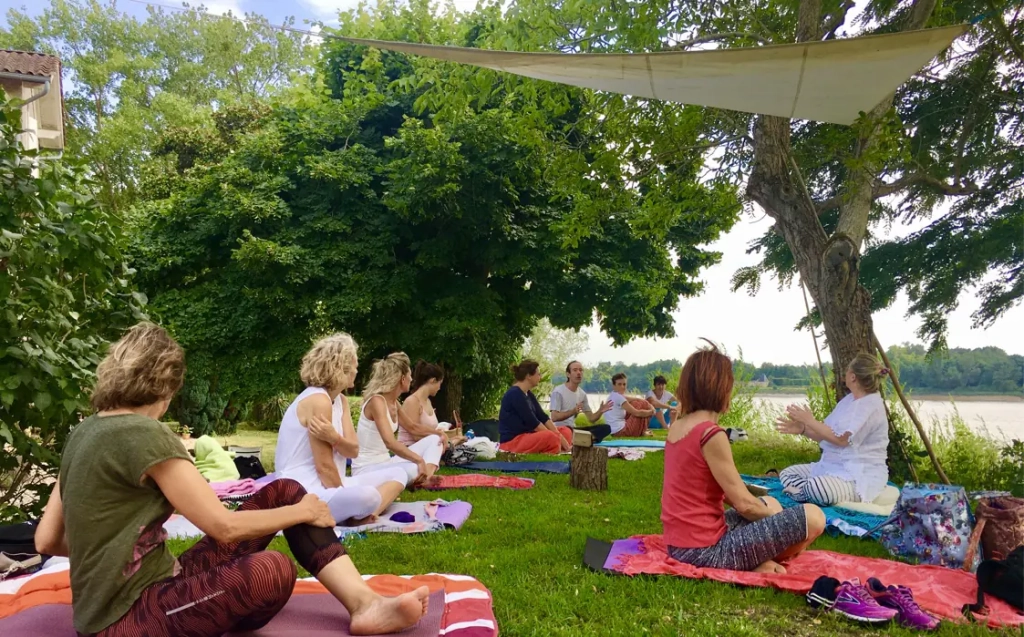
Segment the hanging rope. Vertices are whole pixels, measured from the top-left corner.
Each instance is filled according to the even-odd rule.
[[[822,360],[820,356],[820,351],[813,323],[809,321],[809,329],[811,334],[823,388],[824,395],[830,409],[836,405],[829,391]],[[808,319],[809,319],[811,314],[806,287],[801,278],[801,287]]]

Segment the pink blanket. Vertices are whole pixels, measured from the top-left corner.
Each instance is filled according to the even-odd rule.
[[[665,574],[697,579],[705,578],[738,585],[768,587],[803,594],[807,593],[818,576],[827,575],[842,581],[858,578],[862,581],[875,576],[886,584],[896,584],[911,587],[916,600],[922,608],[936,616],[950,621],[965,622],[962,606],[977,602],[977,581],[972,573],[936,566],[916,566],[890,560],[847,555],[826,551],[808,551],[785,564],[788,573],[782,575],[700,568],[681,563],[668,556],[662,535],[636,536],[637,542],[621,541],[621,550],[613,549],[606,567],[628,575],[645,574]],[[1024,626],[1024,616],[1001,600],[988,596],[986,600],[989,616],[977,618],[993,626]]]
[[[480,474],[457,474],[436,476],[436,481],[426,489],[437,490],[467,488],[475,487],[504,488],[516,490],[523,490],[532,488],[535,482],[533,479],[508,476],[495,476]]]

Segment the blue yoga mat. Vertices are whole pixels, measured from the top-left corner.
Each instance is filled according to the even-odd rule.
[[[886,521],[887,517],[858,512],[836,507],[821,507],[826,518],[829,529],[848,535],[861,536]],[[797,502],[784,493],[782,485],[779,478],[742,475],[743,481],[748,484],[752,484],[764,487],[769,490],[768,495],[778,500],[783,508],[791,508],[802,504]],[[873,537],[878,537],[876,532]]]
[[[474,462],[450,468],[480,471],[496,471],[508,473],[531,472],[562,474],[568,474],[570,470],[569,462],[557,461],[525,461],[521,462]]]
[[[630,439],[606,439],[594,446],[605,447],[628,448],[658,448],[663,449],[665,446],[665,441],[659,440],[646,440],[642,439],[638,440]]]

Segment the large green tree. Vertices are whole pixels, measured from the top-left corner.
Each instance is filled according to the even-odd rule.
[[[0,322],[0,522],[40,513],[39,493],[48,489],[57,473],[61,450],[71,428],[88,410],[88,399],[95,369],[108,341],[142,316],[140,307],[146,299],[134,290],[122,253],[121,222],[96,203],[96,186],[81,167],[39,158],[34,152],[25,152],[16,140],[21,127],[21,112],[0,93],[0,297],[4,306]]]
[[[462,405],[465,419],[483,414],[506,380],[504,371],[541,316],[560,327],[589,325],[596,310],[604,329],[619,343],[635,336],[670,335],[677,299],[701,290],[695,275],[719,256],[699,248],[733,225],[739,210],[738,199],[714,185],[650,188],[645,194],[630,186],[618,163],[586,162],[587,155],[602,154],[606,141],[591,129],[592,116],[581,113],[580,92],[566,88],[547,112],[534,111],[535,128],[525,130],[514,97],[499,93],[445,116],[424,99],[427,84],[446,70],[427,61],[327,40],[322,47],[322,90],[297,91],[242,127],[206,128],[178,135],[172,147],[182,173],[153,184],[154,198],[139,206],[134,219],[134,261],[155,308],[181,339],[190,355],[191,382],[209,382],[214,391],[238,403],[262,398],[295,386],[298,360],[315,335],[340,328],[354,334],[368,358],[398,349],[443,364],[447,373],[441,413]],[[343,18],[341,31],[383,37],[408,37],[412,31],[434,42],[465,42],[477,35],[481,22],[434,16],[425,1],[408,6],[387,5]],[[573,219],[609,207],[612,213],[596,215],[585,237],[573,233]],[[592,175],[592,186],[565,178],[569,169]],[[653,205],[662,213],[651,223]]]
[[[980,285],[976,324],[985,327],[1024,297],[1024,130],[1020,97],[1024,92],[1024,16],[1019,6],[1001,10],[993,3],[976,0],[868,1],[855,24],[846,25],[854,2],[837,0],[747,0],[725,3],[707,0],[626,0],[587,2],[517,0],[478,46],[574,52],[640,52],[787,43],[933,27],[980,19],[951,49],[850,127],[668,104],[645,99],[589,94],[585,106],[600,113],[608,150],[634,174],[667,173],[679,178],[675,166],[693,164],[695,155],[708,159],[707,171],[693,174],[684,184],[723,180],[733,184],[776,221],[771,231],[751,247],[765,257],[760,265],[737,272],[735,285],[756,290],[765,273],[788,285],[797,274],[815,301],[814,319],[823,323],[835,369],[841,370],[857,351],[873,351],[871,312],[890,305],[900,291],[910,295],[912,313],[922,318],[920,334],[935,346],[945,346],[946,316],[964,292]],[[504,76],[504,90],[552,94],[551,86]],[[887,238],[893,227],[917,227],[903,238]],[[437,87],[438,100],[447,87]]]

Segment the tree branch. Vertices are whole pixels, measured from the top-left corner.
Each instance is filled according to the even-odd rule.
[[[981,190],[976,184],[972,183],[949,184],[930,175],[919,173],[913,173],[890,183],[879,181],[874,184],[872,191],[872,201],[901,191],[915,185],[924,184],[929,186],[947,196],[962,196],[975,193]],[[817,203],[816,207],[819,214],[841,207],[846,199],[842,194]]]
[[[845,0],[836,13],[823,27],[825,33],[824,40],[834,39],[837,31],[845,22],[849,10],[855,6],[854,0]]]
[[[680,51],[696,45],[706,43],[734,38],[746,38],[755,40],[764,45],[770,44],[770,42],[764,38],[753,33],[736,31],[738,32],[722,32],[699,37],[693,39],[680,42],[664,49],[667,51]]]
[[[821,25],[821,0],[801,0],[799,7],[796,41],[803,42],[817,40],[820,33]]]
[[[1015,39],[1012,32],[1007,26],[1003,19],[1000,11],[996,6],[994,0],[987,0],[986,4],[989,8],[991,13],[992,19],[996,26],[997,31],[1005,38],[1010,47],[1019,59],[1024,63],[1024,49]]]

